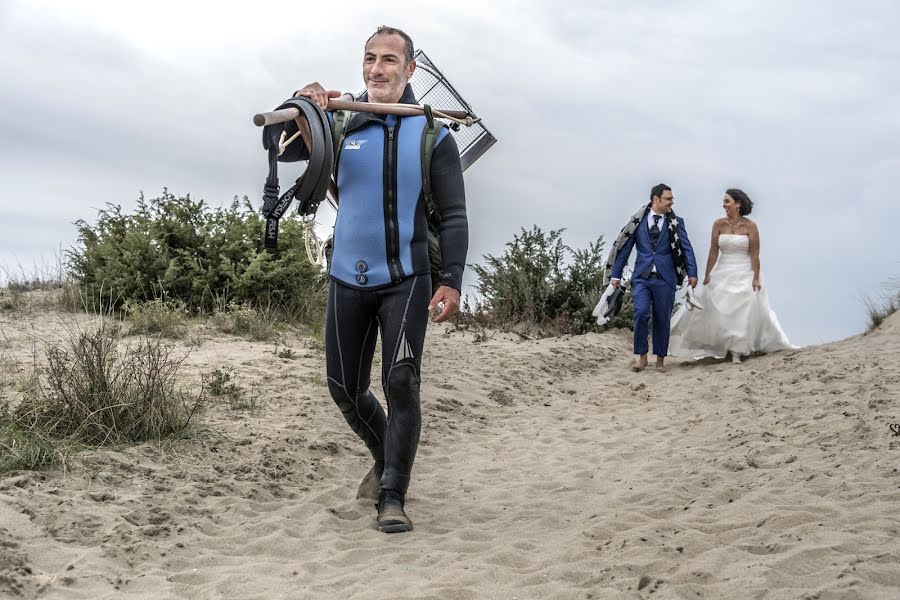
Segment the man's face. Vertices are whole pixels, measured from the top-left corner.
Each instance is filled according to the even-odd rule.
[[[652,200],[652,207],[655,212],[659,214],[666,214],[671,212],[674,201],[674,197],[671,190],[664,190],[660,196],[654,196]]]
[[[368,93],[369,101],[384,103],[395,103],[400,100],[408,80],[412,75],[416,65],[415,60],[406,64],[405,53],[405,40],[397,34],[375,35],[368,43],[365,50],[363,68],[364,79]]]

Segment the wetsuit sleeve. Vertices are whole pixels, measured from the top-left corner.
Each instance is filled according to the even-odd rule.
[[[461,291],[463,274],[468,248],[468,231],[463,174],[457,146],[454,137],[448,134],[435,146],[431,166],[431,181],[435,204],[440,215],[440,240],[443,265],[442,284]]]

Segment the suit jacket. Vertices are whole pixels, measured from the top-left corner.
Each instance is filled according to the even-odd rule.
[[[652,244],[648,224],[652,212],[648,212],[634,233],[617,254],[612,273],[612,279],[621,279],[622,273],[633,248],[637,247],[637,256],[634,269],[634,276],[639,278],[650,266],[655,264],[657,271],[662,279],[673,289],[682,283],[677,281],[674,258],[670,248],[671,238],[668,226],[668,217],[660,221],[661,232],[656,244]],[[678,228],[685,265],[689,277],[697,277],[697,266],[693,250],[687,234],[683,220],[678,216]]]

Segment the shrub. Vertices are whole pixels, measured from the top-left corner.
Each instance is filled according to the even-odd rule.
[[[118,310],[128,301],[139,303],[163,298],[183,302],[189,311],[211,313],[218,306],[229,303],[258,307],[274,307],[282,318],[317,325],[324,320],[325,278],[319,268],[307,260],[301,223],[294,219],[282,220],[278,254],[266,252],[261,241],[265,220],[254,211],[247,198],[223,208],[211,209],[202,201],[194,201],[188,196],[176,197],[165,190],[161,197],[148,200],[141,195],[136,211],[130,215],[114,204],[99,212],[96,224],[78,221],[78,244],[68,254],[69,271],[88,299],[99,299]]]
[[[23,266],[13,269],[4,264],[0,264],[0,280],[6,280],[6,286],[0,290],[0,310],[15,310],[31,306],[46,307],[74,311],[83,308],[79,291],[67,272],[66,255],[61,248],[57,253],[55,263],[49,264],[35,265],[29,274]]]
[[[24,305],[23,293],[16,288],[10,287],[0,289],[0,311],[16,311]]]
[[[179,339],[185,335],[187,328],[186,318],[188,314],[187,307],[183,301],[158,298],[152,301],[141,303],[131,300],[126,301],[122,307],[130,323],[129,334],[158,334],[163,337]]]
[[[263,341],[271,339],[275,336],[277,317],[275,311],[254,308],[250,303],[240,305],[231,303],[224,309],[213,314],[212,321],[215,327],[224,333],[245,336],[257,341]]]
[[[523,229],[507,246],[507,250],[500,256],[484,255],[485,265],[472,265],[479,280],[475,287],[481,297],[480,310],[487,314],[491,323],[503,327],[519,323],[532,323],[558,332],[581,333],[597,328],[592,312],[602,292],[602,284],[605,261],[602,235],[585,249],[574,250],[562,242],[562,230],[555,230],[545,233],[535,225],[530,231]]]
[[[484,309],[501,322],[528,321],[542,323],[555,317],[559,306],[554,306],[563,278],[563,267],[564,247],[561,240],[561,231],[552,231],[547,236],[536,226],[530,231],[522,230],[521,236],[517,235],[502,256],[484,255],[486,266],[476,265],[472,267],[479,279],[476,289],[481,295]]]
[[[6,412],[5,423],[17,430],[44,439],[63,440],[96,446],[135,442],[181,435],[187,431],[193,417],[204,401],[203,391],[194,396],[176,387],[177,374],[184,357],[174,356],[174,348],[156,339],[142,337],[135,345],[119,350],[121,335],[118,327],[105,324],[93,332],[72,332],[65,345],[50,345],[46,351],[46,365],[37,372],[32,385],[24,390],[22,399],[13,410]]]
[[[868,323],[866,333],[873,331],[881,325],[885,319],[900,309],[900,293],[898,295],[884,299],[881,303],[869,299],[865,300]]]
[[[249,395],[243,387],[239,385],[235,379],[233,370],[229,368],[217,368],[208,376],[208,388],[211,395],[222,398],[226,401],[230,410],[255,410],[258,406],[258,395]]]
[[[0,473],[16,470],[38,470],[48,468],[64,461],[69,450],[66,446],[46,437],[41,436],[38,432],[20,429],[6,411],[0,417]]]

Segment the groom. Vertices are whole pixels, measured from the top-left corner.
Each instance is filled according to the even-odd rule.
[[[653,351],[656,356],[657,371],[666,372],[664,361],[668,353],[670,323],[676,289],[687,274],[690,287],[694,288],[697,283],[697,268],[694,254],[683,221],[672,212],[674,197],[670,187],[664,184],[659,184],[651,189],[651,203],[637,212],[622,231],[613,249],[614,257],[606,267],[612,266],[610,283],[615,287],[619,287],[623,271],[633,247],[637,246],[637,256],[631,281],[634,313],[634,343],[635,363],[632,370],[639,372],[648,365],[648,322],[652,316]]]

